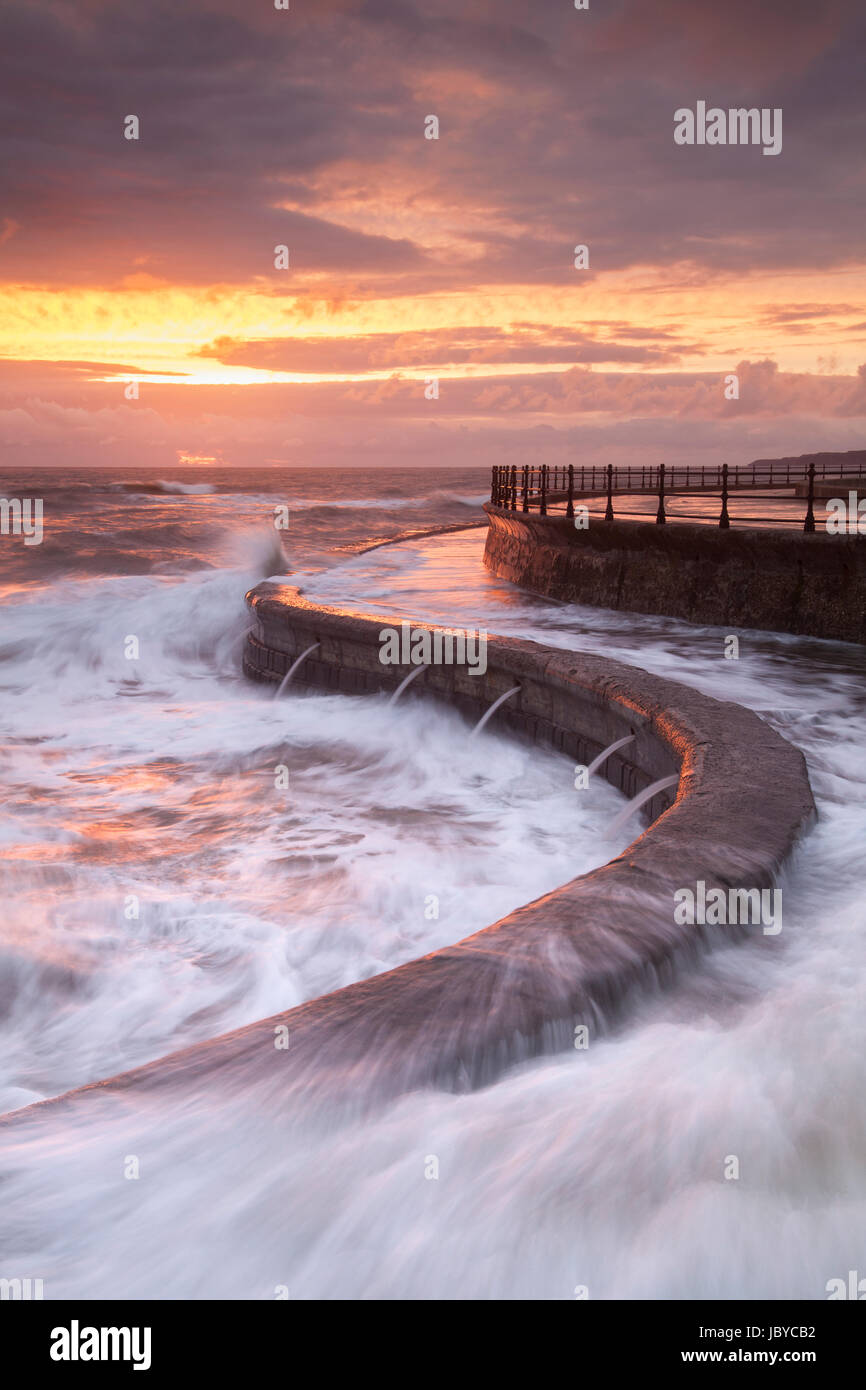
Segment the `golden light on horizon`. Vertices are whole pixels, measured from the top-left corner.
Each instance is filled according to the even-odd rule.
[[[51,362],[118,363],[118,372],[93,373],[93,380],[132,379],[148,382],[240,386],[274,382],[381,380],[397,375],[417,380],[434,368],[452,377],[495,376],[565,370],[574,362],[529,361],[505,362],[448,362],[447,346],[423,365],[356,366],[349,370],[285,370],[219,362],[214,345],[221,340],[267,345],[270,340],[333,340],[335,347],[375,334],[447,333],[481,327],[515,335],[533,325],[541,332],[584,330],[597,346],[613,345],[610,361],[595,357],[596,370],[629,372],[720,371],[730,369],[734,357],[773,358],[782,370],[821,371],[816,360],[832,348],[835,371],[853,372],[865,354],[854,305],[866,301],[866,272],[860,269],[814,273],[804,285],[802,274],[762,274],[738,281],[736,298],[724,276],[698,285],[685,266],[676,278],[649,268],[604,274],[561,290],[519,285],[352,302],[339,306],[310,297],[278,295],[260,288],[172,286],[107,288],[8,286],[0,291],[0,353],[8,359]],[[618,360],[615,344],[655,341],[673,349],[673,360],[637,364]],[[772,320],[774,308],[806,302],[822,304],[825,314],[809,319],[808,330]]]

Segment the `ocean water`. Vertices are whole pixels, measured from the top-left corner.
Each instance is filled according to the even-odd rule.
[[[573,1298],[580,1287],[592,1297],[825,1297],[826,1281],[866,1262],[866,1105],[862,1084],[866,942],[861,868],[866,820],[866,706],[862,649],[770,634],[741,634],[740,660],[725,661],[722,631],[545,602],[494,579],[482,567],[483,530],[466,530],[365,550],[383,539],[478,521],[484,476],[389,471],[376,475],[186,473],[155,479],[113,474],[0,479],[5,495],[44,497],[44,545],[3,538],[0,667],[6,809],[0,846],[5,914],[0,939],[0,1106],[13,1116],[0,1130],[0,1276],[43,1277],[47,1296],[290,1298]],[[365,977],[465,935],[615,853],[601,832],[622,801],[604,784],[576,797],[568,761],[488,733],[473,742],[461,718],[419,700],[388,710],[385,700],[290,694],[280,703],[239,676],[245,589],[266,575],[290,575],[312,599],[496,631],[615,656],[753,707],[806,752],[821,819],[783,879],[784,931],[716,952],[584,1051],[528,1063],[474,1094],[420,1092],[358,1115],[335,1110],[286,1072],[253,1073],[244,1091],[181,1085],[146,1094],[107,1092],[15,1116],[14,1111]],[[273,507],[290,506],[289,532],[274,532]],[[275,765],[290,767],[289,794],[274,789]]]
[[[43,1099],[261,1018],[450,943],[610,856],[600,834],[619,800],[602,781],[576,806],[570,769],[556,755],[537,755],[492,732],[489,740],[470,740],[464,720],[439,706],[289,693],[278,700],[240,675],[248,587],[298,552],[313,567],[401,529],[477,517],[476,501],[436,488],[425,511],[404,480],[383,480],[380,498],[360,479],[359,497],[338,504],[315,479],[293,479],[270,494],[245,492],[245,477],[210,481],[88,479],[45,487],[43,545],[5,537],[6,594],[0,660],[6,810],[0,844],[6,910],[0,945],[0,1109]],[[273,523],[273,509],[289,498],[290,524],[283,549]],[[127,548],[138,573],[119,574]],[[284,766],[290,786],[277,786]]]

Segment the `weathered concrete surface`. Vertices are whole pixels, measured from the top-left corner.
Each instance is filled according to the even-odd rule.
[[[729,530],[680,522],[662,526],[641,522],[592,520],[587,530],[577,530],[567,517],[515,512],[485,504],[490,522],[484,556],[485,564],[495,575],[551,597],[613,609],[664,615],[707,624],[790,632],[849,642],[866,642],[866,537],[734,527]]]
[[[459,1090],[493,1081],[508,1066],[529,1056],[570,1046],[576,1024],[586,1023],[595,1034],[621,1014],[633,992],[663,983],[679,964],[696,960],[712,938],[738,929],[676,926],[673,892],[703,879],[709,887],[769,887],[816,813],[802,755],[753,713],[624,664],[518,640],[490,637],[487,675],[474,677],[455,667],[432,668],[407,690],[449,699],[475,719],[501,691],[519,682],[522,690],[493,718],[522,735],[554,746],[581,763],[632,729],[636,743],[610,760],[609,779],[630,793],[674,769],[680,775],[676,802],[665,811],[662,797],[652,807],[661,816],[617,858],[447,948],[245,1028],[9,1117],[8,1125],[71,1106],[80,1120],[82,1106],[158,1092],[194,1109],[203,1094],[254,1096],[259,1107],[362,1108],[424,1084]],[[379,631],[400,621],[362,616],[309,604],[292,588],[265,583],[248,594],[255,621],[244,663],[250,677],[276,684],[298,653],[316,641],[322,645],[298,671],[297,680],[323,689],[363,692],[394,689],[408,669],[381,665]],[[275,1028],[288,1028],[289,1049],[275,1052]]]
[[[820,528],[826,515],[826,499],[842,499],[847,503],[851,492],[859,499],[866,497],[866,483],[853,479],[824,479],[813,483],[813,498],[822,503],[821,508],[815,507],[816,522]],[[794,487],[794,495],[798,498],[808,498],[809,483],[797,483]]]

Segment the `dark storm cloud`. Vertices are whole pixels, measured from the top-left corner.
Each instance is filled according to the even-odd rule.
[[[0,271],[6,279],[103,283],[141,272],[176,282],[246,281],[275,273],[273,246],[286,243],[300,272],[329,272],[345,267],[398,274],[423,263],[423,255],[404,240],[347,229],[306,211],[282,210],[277,204],[300,194],[308,209],[315,198],[303,180],[365,142],[375,149],[387,135],[387,116],[374,105],[348,114],[312,61],[298,61],[294,36],[274,10],[272,32],[256,32],[241,19],[193,5],[181,13],[157,0],[155,4],[72,9],[50,5],[9,6],[4,16],[0,65],[0,124],[2,128],[3,215],[9,230],[0,251]],[[142,137],[134,142],[123,137],[124,117],[138,115]],[[325,24],[318,65],[331,47]]]
[[[226,0],[132,3],[7,3],[0,20],[0,114],[3,199],[0,205],[0,278],[41,282],[110,284],[134,274],[198,284],[264,281],[281,293],[310,278],[327,277],[353,294],[404,293],[505,283],[573,284],[570,247],[589,242],[593,270],[692,260],[699,280],[720,272],[843,264],[862,258],[862,165],[864,16],[858,0],[726,0],[615,0],[582,13],[562,5],[445,0],[431,7],[386,3],[325,3],[287,11]],[[693,148],[673,145],[673,111],[700,98],[719,105],[780,106],[784,112],[784,151],[770,160],[753,147]],[[412,237],[388,233],[388,205],[418,208]],[[273,246],[290,245],[291,281],[273,270]],[[423,140],[423,118],[432,111],[442,120],[439,142]],[[123,117],[140,116],[141,140],[122,139]],[[441,250],[443,229],[468,253]]]

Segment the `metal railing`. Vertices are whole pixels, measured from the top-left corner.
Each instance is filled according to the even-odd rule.
[[[758,499],[766,496],[758,488],[780,489],[806,485],[806,508],[803,531],[815,532],[814,502],[816,480],[866,480],[866,465],[854,463],[803,464],[777,461],[743,468],[692,466],[573,466],[493,465],[490,503],[509,510],[528,512],[536,509],[542,516],[565,505],[565,516],[573,517],[576,499],[605,497],[605,521],[615,520],[614,498],[618,494],[650,494],[657,497],[656,524],[668,523],[666,500],[673,496],[720,495],[719,527],[726,529],[731,525],[728,503],[732,495],[747,492]],[[736,518],[748,522],[778,522],[786,518],[770,516]]]

